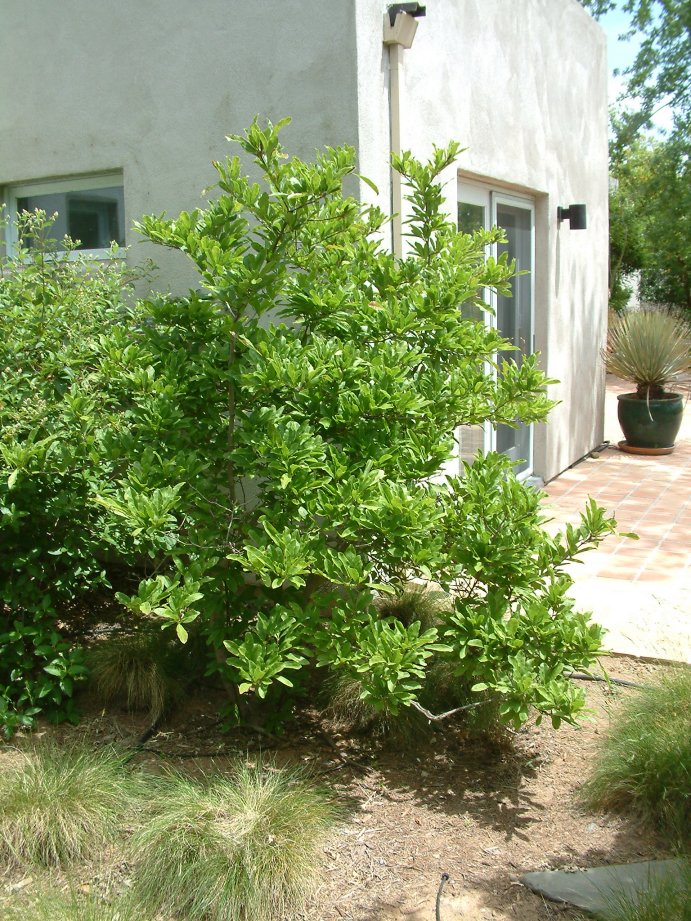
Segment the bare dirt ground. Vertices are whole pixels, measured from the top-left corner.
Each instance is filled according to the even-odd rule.
[[[133,761],[157,771],[164,764],[191,771],[223,770],[231,758],[269,754],[279,763],[302,763],[321,781],[334,787],[348,805],[347,817],[326,845],[318,892],[304,915],[305,921],[432,921],[435,916],[435,899],[442,873],[450,874],[441,899],[441,921],[540,921],[578,918],[578,913],[556,903],[548,903],[519,884],[521,874],[540,869],[594,866],[668,856],[663,843],[628,819],[589,813],[577,801],[578,788],[587,775],[614,704],[631,690],[588,681],[585,685],[591,714],[578,728],[530,724],[503,744],[472,740],[447,723],[417,748],[339,734],[334,727],[308,715],[281,738],[218,731],[216,704],[208,695],[193,699],[152,737]],[[39,733],[84,737],[105,744],[131,745],[144,728],[142,717],[92,710],[77,728],[41,729]],[[41,876],[6,870],[0,873],[0,916],[20,899],[40,898]],[[618,657],[604,662],[610,676],[645,684],[665,666]],[[107,877],[126,883],[128,867],[115,855],[110,866],[93,865],[79,870],[78,886],[87,890]],[[0,763],[17,755],[12,746],[0,747]],[[52,885],[66,885],[59,876]]]

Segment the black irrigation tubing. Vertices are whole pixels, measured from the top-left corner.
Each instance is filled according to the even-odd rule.
[[[644,690],[648,689],[648,686],[638,683],[622,679],[587,674],[582,672],[573,671],[565,673],[565,677],[576,680],[582,680],[612,684]]]
[[[448,873],[444,872],[441,876],[441,879],[437,893],[436,900],[436,908],[435,913],[436,921],[441,921],[441,899],[443,891],[445,884],[450,878]]]

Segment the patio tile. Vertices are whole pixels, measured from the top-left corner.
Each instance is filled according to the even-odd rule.
[[[687,406],[676,450],[670,455],[652,458],[625,454],[615,446],[621,438],[616,419],[616,392],[626,392],[627,385],[608,378],[605,436],[611,444],[595,458],[588,458],[546,486],[546,512],[552,519],[549,530],[553,532],[567,520],[575,524],[589,494],[617,519],[619,530],[638,533],[637,542],[611,534],[596,550],[583,554],[581,565],[568,566],[568,572],[575,580],[572,593],[608,631],[608,643],[615,651],[680,659],[691,662],[691,429],[691,410]]]

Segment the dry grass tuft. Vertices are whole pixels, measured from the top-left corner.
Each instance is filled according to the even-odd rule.
[[[332,798],[311,786],[301,774],[267,765],[250,766],[240,763],[231,775],[210,776],[201,783],[178,774],[164,777],[151,803],[147,822],[133,840],[133,857],[137,867],[134,880],[135,893],[148,913],[169,912],[191,921],[268,921],[294,917],[306,901],[316,883],[321,857],[320,847],[338,815]]]
[[[0,776],[0,852],[4,859],[15,865],[56,867],[92,856],[117,836],[119,825],[141,792],[141,781],[124,768],[122,758],[111,751],[103,750],[96,752],[80,747],[61,748],[51,742],[44,742],[23,753],[22,759],[7,766]]]

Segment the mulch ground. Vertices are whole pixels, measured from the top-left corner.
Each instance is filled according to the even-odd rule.
[[[564,906],[545,902],[520,884],[521,875],[532,870],[606,865],[669,855],[665,843],[627,818],[590,814],[578,801],[578,788],[588,773],[614,706],[631,689],[586,682],[589,716],[579,727],[530,724],[498,741],[477,740],[448,722],[417,745],[347,734],[310,712],[281,737],[244,731],[223,732],[218,722],[218,701],[208,694],[192,698],[170,718],[133,759],[155,772],[167,765],[194,772],[225,769],[236,757],[271,757],[279,764],[301,764],[321,782],[333,786],[346,805],[347,817],[326,845],[317,893],[304,915],[305,921],[432,921],[442,873],[450,875],[440,902],[441,921],[543,921],[554,918],[575,919],[579,915]],[[36,736],[82,737],[101,744],[132,745],[145,727],[142,716],[99,710],[86,700],[84,721],[77,727],[41,727]],[[41,875],[5,870],[0,877],[0,914],[21,900],[40,897]],[[646,685],[666,666],[618,657],[604,662],[609,675]],[[115,854],[111,866],[94,864],[79,871],[78,885],[88,889],[106,879],[126,885],[128,868]],[[0,761],[17,756],[12,745],[0,749]],[[59,875],[51,885],[67,885]]]

